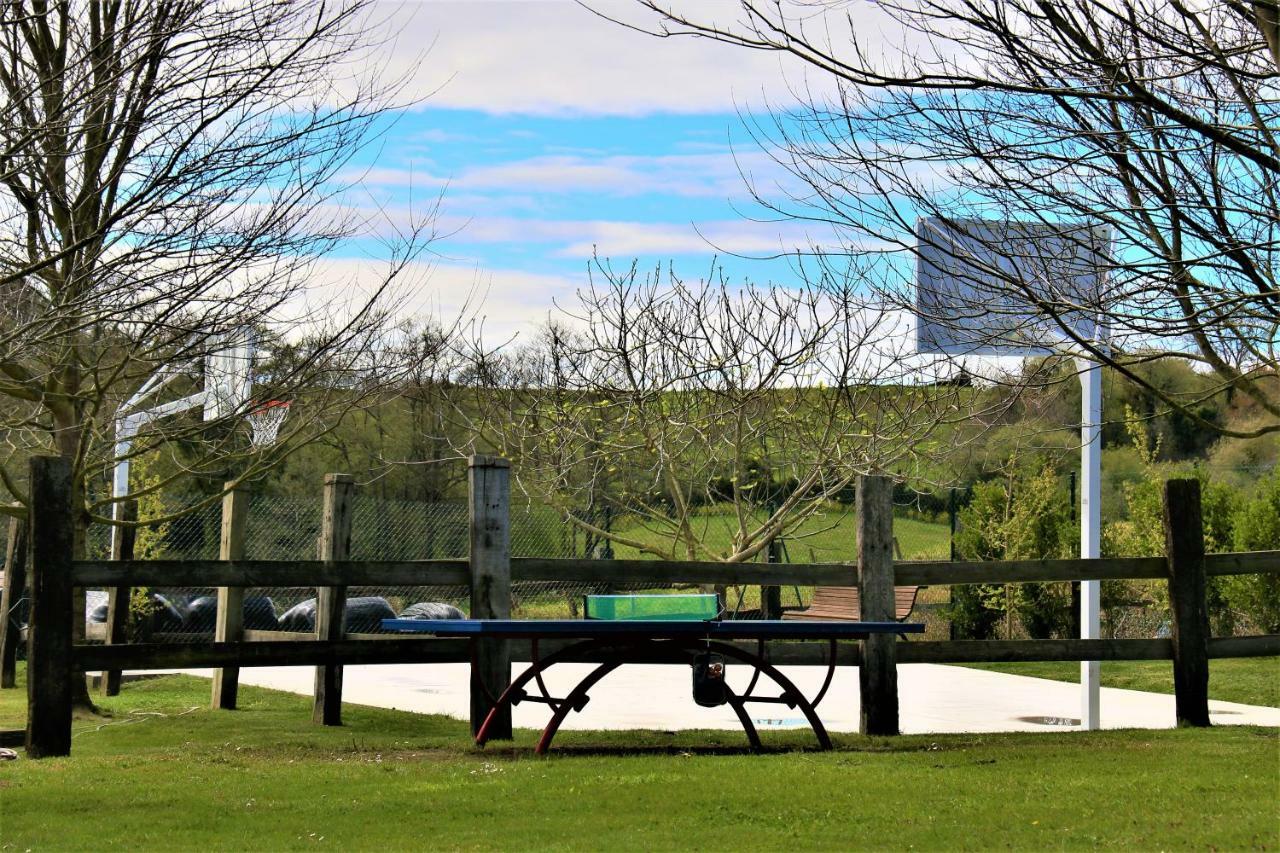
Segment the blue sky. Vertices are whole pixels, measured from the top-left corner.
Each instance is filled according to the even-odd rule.
[[[764,256],[805,244],[809,236],[799,224],[751,221],[765,213],[751,202],[741,171],[768,190],[783,176],[743,127],[743,113],[763,120],[794,102],[790,87],[805,84],[803,70],[770,55],[693,39],[657,39],[605,21],[571,2],[473,2],[383,5],[396,38],[377,58],[379,70],[410,75],[410,95],[424,98],[419,106],[400,115],[377,147],[365,152],[346,175],[358,185],[349,203],[384,210],[388,221],[425,209],[442,193],[435,263],[413,278],[408,310],[452,314],[477,287],[485,298],[475,309],[486,321],[486,338],[525,333],[584,282],[593,251],[619,264],[667,265],[686,278],[702,277],[718,254],[734,277],[785,283],[795,278],[788,261],[744,261],[732,255]],[[349,244],[339,268],[372,267],[380,250],[372,239]],[[733,6],[706,0],[698,9],[729,15]],[[632,4],[595,4],[636,19]]]

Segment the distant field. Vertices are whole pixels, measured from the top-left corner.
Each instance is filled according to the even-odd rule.
[[[826,562],[852,559],[855,551],[853,507],[830,512],[807,522],[800,530],[789,537],[784,545],[790,562]],[[894,523],[894,533],[904,559],[946,559],[949,555],[949,529],[947,525],[897,517]],[[727,551],[737,522],[730,510],[699,513],[694,522],[699,539],[716,551]],[[625,537],[648,543],[665,544],[664,536],[642,527],[635,519],[623,518],[615,524],[614,531]],[[615,555],[620,558],[638,557],[637,549],[625,546],[615,546]]]

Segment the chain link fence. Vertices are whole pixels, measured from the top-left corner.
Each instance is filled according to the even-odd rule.
[[[410,560],[465,557],[468,549],[467,507],[463,501],[417,502],[359,497],[354,508],[352,551],[353,560]],[[260,494],[251,496],[245,534],[245,557],[266,560],[315,559],[321,520],[321,500]],[[971,490],[961,489],[924,499],[899,494],[894,533],[896,557],[906,560],[946,560],[955,554],[955,530],[962,528]],[[652,556],[620,544],[608,545],[582,532],[550,508],[526,503],[511,508],[511,545],[513,557],[587,558]],[[134,609],[152,624],[151,640],[196,641],[212,637],[216,589],[194,585],[176,585],[150,590]],[[221,506],[216,500],[158,526],[139,529],[135,551],[139,559],[197,560],[218,558]],[[423,586],[349,588],[348,632],[376,631],[381,618],[400,614],[417,605],[439,605],[466,614],[470,591],[464,586]],[[519,618],[579,618],[583,596],[594,592],[661,592],[697,589],[692,585],[658,587],[619,580],[608,585],[572,582],[517,582],[513,587],[513,615]],[[786,563],[851,561],[856,551],[852,505],[832,503],[782,542],[777,557]],[[1157,637],[1165,630],[1166,616],[1157,583],[1107,582],[1103,592],[1104,635],[1119,637]],[[246,591],[246,628],[313,631],[315,588],[265,588]],[[1014,639],[1032,636],[1019,586],[982,585],[983,607],[1000,615],[988,618],[986,636]],[[954,635],[953,587],[921,588],[911,619],[926,622],[926,639],[944,639]],[[737,519],[728,512],[711,508],[695,518],[695,534],[714,547],[732,538]],[[762,607],[759,586],[721,589],[726,614],[740,618],[758,617]],[[662,536],[626,514],[595,520],[628,540]],[[105,620],[106,592],[92,589],[86,595],[91,638]],[[86,547],[91,558],[105,559],[110,553],[110,529],[97,525],[90,529]],[[790,585],[780,589],[783,609],[804,609],[812,599],[812,586]],[[1070,584],[1047,584],[1034,593],[1057,598],[1059,612],[1074,608]],[[1142,480],[1131,472],[1104,480],[1104,495],[1118,495]],[[1078,498],[1070,474],[1061,476],[1062,499],[1073,508]],[[1210,483],[1225,477],[1258,476],[1259,471],[1208,470]],[[199,504],[200,499],[166,499],[167,513]],[[1225,635],[1247,626],[1222,621],[1214,630]],[[11,617],[21,621],[25,601],[19,600]],[[1060,624],[1057,634],[1068,635],[1069,628]]]

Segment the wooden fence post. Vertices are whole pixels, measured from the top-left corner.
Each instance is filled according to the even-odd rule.
[[[227,482],[222,504],[219,559],[227,562],[245,559],[245,533],[248,514],[249,492],[242,486]],[[245,591],[243,587],[219,587],[217,595],[217,610],[214,642],[237,642],[243,640],[244,630],[243,614]],[[237,701],[239,667],[227,666],[215,670],[212,683],[211,708],[216,709],[235,710]]]
[[[121,586],[108,588],[107,615],[104,640],[106,644],[121,644],[126,641],[130,612],[131,586]],[[137,528],[131,525],[117,528],[113,537],[111,559],[115,561],[132,561],[134,557]],[[122,672],[118,670],[104,671],[102,680],[104,695],[115,696],[120,692]],[[136,522],[138,513],[137,501],[130,500],[121,504],[120,520],[126,522]]]
[[[891,622],[896,619],[894,585],[892,484],[888,478],[879,476],[863,476],[858,479],[856,491],[857,561],[861,620]],[[896,661],[896,634],[875,633],[863,640],[862,662],[859,668],[860,690],[860,732],[866,735],[899,735],[899,712]]]
[[[468,462],[471,595],[471,619],[504,619],[510,617],[511,595],[510,546],[509,542],[510,462],[500,457],[475,455]],[[510,682],[510,649],[507,640],[477,640],[470,691],[472,733],[478,732],[496,698]],[[489,729],[489,739],[512,739],[511,713],[508,707]]]
[[[1209,666],[1208,661],[1208,642],[1210,631],[1206,601],[1205,545],[1199,480],[1193,479],[1167,480],[1164,489],[1164,517],[1170,610],[1172,618],[1172,636],[1176,718],[1178,726],[1209,726],[1208,693]]]
[[[354,496],[354,479],[350,474],[326,474],[324,483],[322,525],[319,546],[319,558],[328,565],[349,560],[350,554]],[[313,709],[313,722],[331,726],[341,726],[342,666],[337,663],[316,666]],[[337,641],[343,637],[346,599],[346,586],[317,588],[315,633],[318,640]]]
[[[10,689],[16,687],[16,655],[21,633],[18,620],[14,612],[19,601],[26,595],[27,581],[26,561],[27,557],[27,524],[24,518],[11,517],[9,521],[5,565],[4,584],[0,596],[0,618],[3,622],[0,626],[0,688]]]
[[[72,473],[70,461],[63,457],[36,456],[29,459],[29,525],[28,563],[31,576],[31,603],[28,633],[28,718],[26,741],[26,753],[33,758],[70,754],[73,692],[71,679],[84,676],[73,667],[73,620],[84,615],[74,613],[71,573],[74,553],[72,502]]]
[[[768,620],[782,619],[781,586],[760,586],[760,602],[761,618]],[[782,541],[776,536],[770,540],[765,553],[767,564],[778,564],[782,562]]]

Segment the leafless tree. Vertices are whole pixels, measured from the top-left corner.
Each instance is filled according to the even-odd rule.
[[[569,523],[594,538],[667,559],[746,561],[757,558],[775,536],[801,537],[823,529],[823,517],[860,472],[889,472],[911,475],[919,463],[943,454],[942,432],[970,441],[979,429],[945,430],[998,398],[970,388],[920,382],[921,367],[893,348],[895,315],[864,308],[853,289],[834,285],[783,287],[732,284],[719,275],[694,283],[657,271],[644,275],[633,265],[620,271],[598,261],[590,284],[534,344],[476,359],[468,395],[454,395],[454,415],[468,421],[474,441],[510,456],[517,484],[533,497],[547,498]],[[604,523],[606,513],[626,520],[615,527]]]
[[[289,453],[331,428],[340,416],[398,380],[403,366],[389,321],[397,279],[430,240],[430,214],[403,227],[387,245],[388,263],[373,281],[318,287],[317,258],[367,227],[345,204],[341,170],[376,135],[379,117],[397,106],[398,83],[374,75],[378,23],[364,3],[318,4],[272,0],[126,0],[4,4],[0,11],[0,374],[0,484],[19,504],[0,503],[0,511],[24,512],[23,462],[29,454],[53,452],[71,459],[83,510],[77,520],[81,542],[88,523],[109,521],[112,513],[106,473],[117,459],[113,441],[122,404],[162,370],[169,379],[136,403],[145,409],[200,390],[205,359],[233,335],[249,330],[260,338],[260,369],[250,400],[203,420],[198,412],[180,412],[144,427],[128,452],[135,458],[167,457],[166,476],[149,481],[148,490],[170,488],[174,479],[193,475],[238,481],[258,476]],[[294,411],[276,444],[264,452],[251,448],[243,420],[250,407],[273,398],[293,399]]]
[[[918,220],[932,218],[964,231],[974,222],[1006,221],[1063,231],[1091,250],[1101,233],[1109,240],[1103,297],[1093,302],[1025,275],[984,269],[989,301],[1015,300],[1031,304],[1034,327],[1047,322],[1084,358],[1114,367],[1150,394],[1208,428],[1243,438],[1280,430],[1278,243],[1280,236],[1280,13],[1274,0],[1189,3],[1173,0],[919,0],[880,2],[742,0],[731,14],[677,0],[637,0],[656,17],[640,27],[660,36],[691,35],[796,57],[810,70],[800,107],[753,126],[795,183],[780,195],[770,187],[754,187],[757,199],[776,214],[834,226],[845,247],[819,246],[804,260],[817,275],[866,258],[870,245],[885,258],[919,253]],[[1264,416],[1251,425],[1224,427],[1202,418],[1197,397],[1180,396],[1147,381],[1135,365],[1151,358],[1187,359],[1219,380],[1209,395],[1225,389],[1249,397]],[[885,259],[878,267],[877,288],[889,306],[908,308],[916,296],[910,265]],[[1072,318],[1104,304],[1111,337],[1081,335]]]

